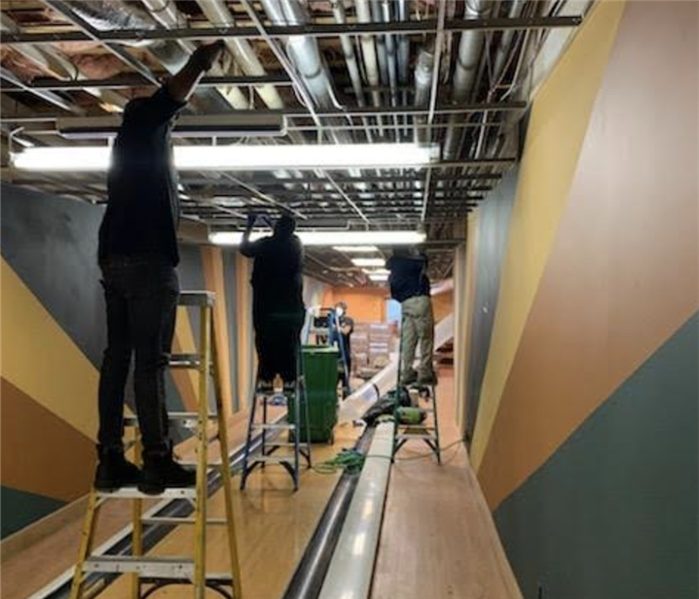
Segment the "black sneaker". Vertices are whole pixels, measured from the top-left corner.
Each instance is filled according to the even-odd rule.
[[[145,459],[142,480],[138,487],[141,492],[151,495],[155,495],[163,493],[166,488],[186,488],[195,486],[196,482],[196,471],[187,469],[177,462],[173,460],[171,456],[166,457]]]
[[[96,469],[94,486],[97,490],[104,491],[114,491],[126,486],[135,486],[141,483],[142,479],[142,472],[137,466],[125,459],[124,454],[119,451],[102,453],[99,458],[99,462]]]

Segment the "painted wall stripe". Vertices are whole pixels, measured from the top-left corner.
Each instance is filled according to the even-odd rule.
[[[2,353],[1,373],[4,378],[54,414],[90,438],[95,438],[97,429],[97,402],[98,372],[87,358],[54,320],[3,258],[1,264],[2,295],[1,312],[3,330],[0,344]]]
[[[541,88],[534,102],[526,140],[517,195],[511,220],[508,251],[504,264],[490,353],[482,387],[478,419],[471,451],[472,462],[477,471],[480,467],[527,318],[532,304],[556,233],[559,220],[567,199],[591,112],[624,8],[624,2],[608,2],[599,4],[583,26],[547,81]]]

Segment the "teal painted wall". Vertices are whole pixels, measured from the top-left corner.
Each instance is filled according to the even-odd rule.
[[[65,502],[41,495],[2,486],[0,490],[0,512],[1,516],[0,535],[2,539],[49,514],[65,505]]]
[[[699,314],[691,318],[598,408],[540,469],[498,507],[494,515],[502,541],[526,599],[696,599],[699,595],[698,575],[699,493],[698,427],[699,421]]]

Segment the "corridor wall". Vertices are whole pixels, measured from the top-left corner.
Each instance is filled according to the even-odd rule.
[[[599,2],[534,100],[509,224],[494,323],[481,387],[468,401],[479,406],[470,455],[525,598],[624,599],[692,599],[697,596],[697,552],[699,350],[697,166],[697,50],[699,7],[695,2]]]
[[[2,538],[21,529],[87,493],[94,473],[98,371],[106,339],[103,299],[96,257],[97,232],[103,211],[99,206],[2,184],[2,237],[1,286],[2,350],[0,426],[1,430]],[[208,289],[217,292],[216,318],[224,399],[231,414],[236,408],[240,379],[248,376],[247,363],[240,360],[241,354],[252,356],[252,337],[247,331],[249,303],[238,302],[238,296],[249,296],[249,280],[240,277],[241,264],[234,251],[208,247],[182,246],[179,272],[182,289]],[[174,410],[193,409],[196,401],[196,373],[175,370],[166,377],[169,407]],[[173,351],[187,351],[192,348],[200,330],[197,311],[180,307]],[[175,439],[183,440],[188,434],[183,430],[174,430]],[[126,394],[127,404],[133,408],[133,395],[130,387]]]

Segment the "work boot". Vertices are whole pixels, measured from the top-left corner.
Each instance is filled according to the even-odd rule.
[[[173,459],[171,455],[167,454],[162,456],[145,457],[144,464],[142,481],[138,487],[141,492],[151,495],[155,495],[163,493],[166,488],[186,488],[195,486],[196,482],[196,472],[192,470],[187,469]]]
[[[101,491],[115,491],[125,486],[136,486],[142,481],[142,472],[137,466],[125,459],[123,451],[117,450],[99,451],[99,462],[96,469],[94,487]]]
[[[437,379],[436,375],[433,370],[432,372],[425,375],[420,375],[417,380],[418,385],[432,386],[437,384]]]
[[[411,369],[408,373],[401,376],[401,384],[407,386],[412,384],[416,382],[418,378],[417,370]]]

